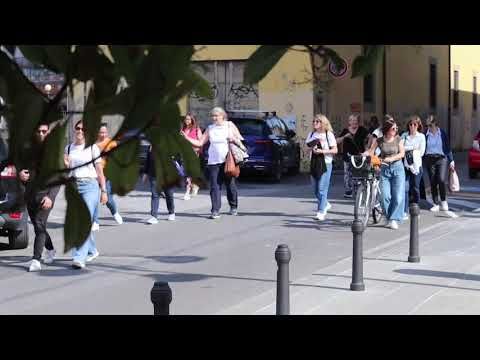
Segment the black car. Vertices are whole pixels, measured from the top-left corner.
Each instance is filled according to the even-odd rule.
[[[25,191],[24,185],[20,181],[17,176],[17,172],[15,166],[5,162],[7,151],[7,147],[4,140],[0,139],[0,152],[2,156],[0,168],[0,236],[7,237],[10,249],[23,249],[28,247],[29,238],[28,235],[28,215],[24,201]]]
[[[280,181],[284,173],[297,174],[300,169],[300,146],[296,138],[295,132],[289,129],[283,120],[277,116],[275,112],[239,111],[228,111],[228,117],[238,128],[245,140],[245,144],[248,149],[249,158],[242,168],[242,173],[260,173],[268,176],[272,178],[276,181]]]

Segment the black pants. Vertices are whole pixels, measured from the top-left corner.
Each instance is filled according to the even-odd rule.
[[[48,250],[53,250],[54,248],[50,236],[47,231],[47,222],[51,209],[46,210],[41,208],[40,203],[32,203],[27,206],[29,215],[33,225],[35,234],[34,247],[34,254],[33,259],[40,261],[44,247]]]
[[[238,206],[238,195],[236,185],[235,178],[231,177],[227,177],[224,170],[225,164],[216,164],[214,165],[208,165],[209,174],[210,192],[212,206],[211,211],[213,213],[218,213],[221,208],[221,192],[222,184],[225,183],[227,192],[227,197],[229,204],[232,209],[236,209]]]
[[[427,155],[425,159],[426,161],[426,166],[428,174],[430,180],[432,197],[433,203],[437,205],[439,204],[438,197],[439,193],[441,201],[446,201],[446,189],[447,167],[447,159],[444,157],[439,157],[431,156]]]

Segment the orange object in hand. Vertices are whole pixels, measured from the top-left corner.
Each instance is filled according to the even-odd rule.
[[[371,157],[371,162],[372,166],[377,167],[377,166],[381,166],[381,161],[379,157],[374,155],[374,156]]]

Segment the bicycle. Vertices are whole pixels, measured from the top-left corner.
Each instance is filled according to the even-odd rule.
[[[375,224],[379,223],[383,215],[383,211],[380,202],[381,196],[379,168],[373,164],[370,156],[357,155],[350,157],[351,161],[352,177],[355,197],[354,212],[354,220],[358,219],[362,221],[364,227],[367,227],[370,215],[371,214],[374,225]]]

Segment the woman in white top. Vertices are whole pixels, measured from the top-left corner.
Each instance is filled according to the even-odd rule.
[[[312,162],[311,173],[315,196],[316,196],[318,201],[317,214],[318,221],[324,221],[329,208],[327,199],[332,171],[333,156],[338,153],[337,143],[330,123],[325,115],[320,114],[315,116],[313,123],[313,130],[306,139],[306,145],[312,148]],[[324,158],[325,168],[323,168],[322,156]],[[312,164],[321,164],[319,168]]]
[[[235,125],[227,120],[227,114],[222,108],[216,107],[211,111],[212,123],[206,130],[198,140],[190,138],[183,132],[180,134],[195,147],[202,147],[205,143],[210,142],[208,150],[208,167],[209,173],[210,193],[212,205],[211,212],[211,219],[217,219],[221,216],[219,214],[221,207],[221,187],[224,182],[227,189],[227,198],[231,208],[230,215],[237,215],[238,201],[238,195],[235,182],[235,178],[226,176],[224,170],[230,142],[239,142],[244,139]]]
[[[77,191],[80,194],[88,208],[92,221],[95,209],[96,209],[100,200],[102,205],[106,204],[108,198],[106,188],[106,183],[101,164],[100,149],[94,144],[89,147],[85,148],[85,141],[84,128],[81,120],[75,124],[75,142],[69,145],[65,148],[64,159],[65,167],[72,169],[69,176],[74,178]],[[75,269],[83,269],[86,262],[89,262],[98,257],[99,253],[96,247],[95,241],[92,231],[81,247],[72,249],[73,262],[71,266]]]
[[[423,126],[419,116],[413,115],[409,120],[407,124],[407,132],[403,133],[402,137],[406,154],[404,161],[406,178],[405,189],[405,209],[404,220],[408,220],[409,206],[410,202],[417,204],[419,203],[420,195],[420,183],[423,175],[422,158],[425,154],[426,142],[425,136],[423,133]],[[410,152],[411,155],[407,154]]]

